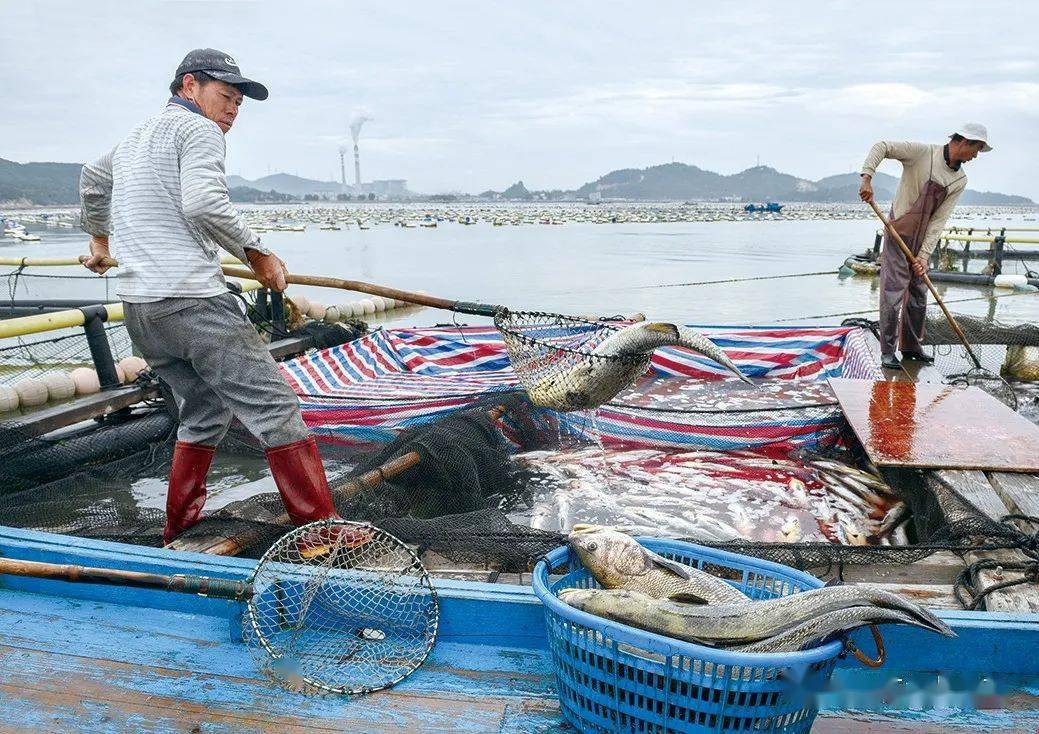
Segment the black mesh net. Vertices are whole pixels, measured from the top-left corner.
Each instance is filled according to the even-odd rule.
[[[513,312],[502,310],[495,316],[495,325],[501,334],[509,353],[511,363],[520,383],[535,404],[540,406],[564,411],[594,408],[607,402],[647,371],[652,353],[629,354],[597,354],[594,350],[622,327],[602,320],[593,320],[539,312]]]
[[[988,519],[953,491],[916,472],[876,473],[859,451],[826,384],[777,380],[750,390],[740,382],[677,378],[640,381],[594,413],[557,413],[536,407],[521,393],[474,396],[465,409],[400,433],[390,444],[347,444],[318,433],[338,512],[346,519],[370,521],[444,564],[479,564],[493,569],[521,571],[561,542],[575,522],[592,522],[623,527],[637,534],[661,534],[734,550],[802,568],[825,569],[846,564],[911,563],[942,549],[1031,548],[1035,541],[1009,524]],[[59,434],[35,435],[30,421],[5,421],[0,428],[0,509],[6,524],[87,537],[159,546],[165,517],[162,501],[177,425],[160,386],[143,382],[152,402]],[[204,520],[177,539],[180,546],[259,556],[290,528],[256,441],[236,425],[221,445],[210,483],[213,501]],[[1034,346],[1034,330],[963,322],[970,334],[989,334],[974,343],[1008,354],[1008,345]],[[357,338],[363,326],[338,327],[333,339]],[[82,341],[78,353],[70,347],[58,360],[85,359]]]

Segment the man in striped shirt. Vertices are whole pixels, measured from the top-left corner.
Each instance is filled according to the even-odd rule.
[[[285,290],[285,264],[265,247],[230,202],[224,171],[225,134],[232,128],[244,96],[263,101],[269,95],[264,85],[243,77],[233,57],[214,49],[197,49],[189,53],[177,69],[166,109],[137,126],[109,154],[84,167],[81,175],[82,227],[91,237],[91,255],[85,266],[100,274],[108,269],[103,259],[113,256],[119,261],[118,294],[124,302],[125,324],[134,344],[157,375],[170,385],[179,411],[178,437],[170,471],[164,539],[167,543],[200,520],[206,494],[206,478],[215,449],[235,416],[261,441],[289,517],[296,525],[336,516],[317,446],[301,418],[296,396],[282,378],[273,359],[226,284],[220,266],[220,247],[250,265],[262,285],[277,291]]]

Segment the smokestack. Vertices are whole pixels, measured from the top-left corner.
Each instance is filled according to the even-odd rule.
[[[341,167],[341,193],[346,193],[345,162],[345,156],[347,149],[345,146],[340,146],[339,150]]]
[[[360,188],[361,182],[360,165],[358,141],[361,129],[364,123],[371,119],[361,114],[355,114],[350,124],[350,129],[353,142],[355,177],[355,185]]]

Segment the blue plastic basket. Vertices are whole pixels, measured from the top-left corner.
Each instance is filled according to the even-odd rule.
[[[556,598],[561,589],[599,587],[576,555],[564,546],[553,551],[533,569],[533,590],[544,605],[548,636],[563,716],[581,732],[780,732],[784,734],[809,731],[817,713],[814,693],[824,688],[844,647],[838,640],[805,651],[779,654],[737,653],[681,641],[633,628],[577,610]],[[640,537],[639,543],[664,556],[723,576],[755,600],[772,598],[823,586],[817,578],[779,564],[683,542]],[[550,585],[549,569],[568,563],[568,573]]]

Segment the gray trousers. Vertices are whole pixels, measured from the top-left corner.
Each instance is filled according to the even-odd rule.
[[[123,303],[125,324],[133,343],[151,368],[171,387],[179,413],[178,440],[215,447],[224,436],[233,417],[237,417],[265,448],[280,446],[307,438],[309,432],[302,419],[295,394],[282,377],[264,342],[243,313],[236,295],[228,293],[208,298],[170,298],[142,304]]]
[[[928,289],[923,279],[913,273],[907,259],[902,251],[886,231],[881,258],[879,308],[879,341],[883,355],[893,355],[897,349],[918,353],[923,353],[924,329],[926,318]],[[912,245],[914,254],[920,249]]]

